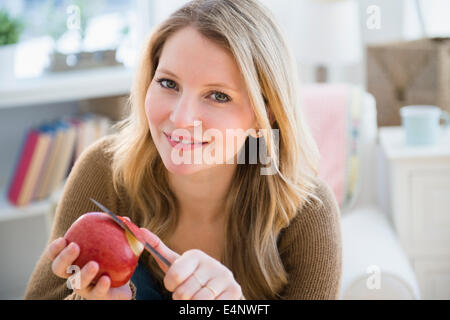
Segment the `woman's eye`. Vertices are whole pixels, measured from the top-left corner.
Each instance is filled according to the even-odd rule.
[[[215,91],[210,94],[210,97],[214,100],[219,103],[226,103],[231,101],[231,98],[226,94],[219,91]],[[169,89],[177,89],[177,85],[175,81],[167,79],[162,78],[156,80],[160,85],[161,87]]]
[[[220,92],[215,92],[210,95],[215,97],[213,99],[220,103],[225,103],[231,101],[230,97],[224,93]]]
[[[175,89],[176,87],[176,83],[174,81],[166,79],[158,79],[157,81],[162,87],[170,89]]]

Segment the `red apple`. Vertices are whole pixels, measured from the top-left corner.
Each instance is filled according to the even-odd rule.
[[[142,232],[139,227],[134,224],[128,217],[123,217],[119,216],[118,218],[125,224],[136,237],[137,239],[138,240],[143,243],[145,242],[145,238],[142,234]]]
[[[108,275],[111,280],[111,287],[119,287],[127,283],[133,274],[138,262],[140,255],[144,248],[143,244],[132,235],[122,229],[108,214],[101,212],[89,212],[79,217],[67,231],[64,237],[68,243],[75,242],[80,248],[80,253],[74,264],[81,268],[90,261],[96,261],[99,265],[99,271],[94,281],[95,282],[103,275]],[[120,217],[123,222],[127,221],[128,227],[132,226],[132,231],[138,230],[138,237],[140,237],[140,229],[130,221]]]

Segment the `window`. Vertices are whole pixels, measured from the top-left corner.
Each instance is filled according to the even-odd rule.
[[[20,78],[38,76],[47,71],[52,63],[53,52],[68,55],[80,52],[93,52],[101,50],[113,50],[118,63],[129,67],[134,63],[135,53],[143,36],[149,28],[152,17],[151,2],[144,0],[98,0],[94,1],[86,0],[7,0],[1,3],[12,15],[20,17],[25,24],[25,29],[21,37],[21,41],[16,51],[15,68],[16,77]],[[73,62],[68,59],[67,63]]]
[[[424,36],[423,31],[427,37],[450,37],[450,19],[448,19],[448,14],[450,11],[450,1],[446,0],[416,0],[414,1],[406,1],[405,4],[405,23],[404,23],[405,37],[409,39],[419,38]],[[423,20],[423,28],[426,29],[422,31],[421,16]],[[420,14],[417,9],[417,4],[419,4]]]

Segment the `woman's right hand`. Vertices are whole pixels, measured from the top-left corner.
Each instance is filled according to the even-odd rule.
[[[101,276],[95,285],[91,284],[92,281],[96,276],[99,270],[99,266],[97,262],[93,261],[89,261],[79,272],[80,280],[78,283],[80,284],[79,288],[74,288],[74,292],[85,299],[92,300],[129,300],[132,298],[132,294],[129,282],[121,287],[113,288],[110,287],[111,282],[110,278],[106,275]],[[51,268],[53,273],[60,278],[67,279],[71,276],[71,273],[67,273],[69,268],[78,257],[80,249],[78,245],[72,242],[68,246],[66,239],[61,237],[51,242],[46,250],[46,255],[52,262]]]

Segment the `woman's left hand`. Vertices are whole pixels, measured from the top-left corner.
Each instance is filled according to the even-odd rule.
[[[210,300],[214,299],[223,300],[238,300],[243,298],[241,287],[236,281],[231,271],[217,260],[211,257],[202,251],[197,249],[189,250],[180,255],[170,249],[154,234],[147,229],[141,228],[145,236],[147,242],[171,263],[170,268],[161,262],[156,255],[155,257],[160,267],[165,272],[164,285],[168,291],[173,292],[172,296],[174,300]]]

